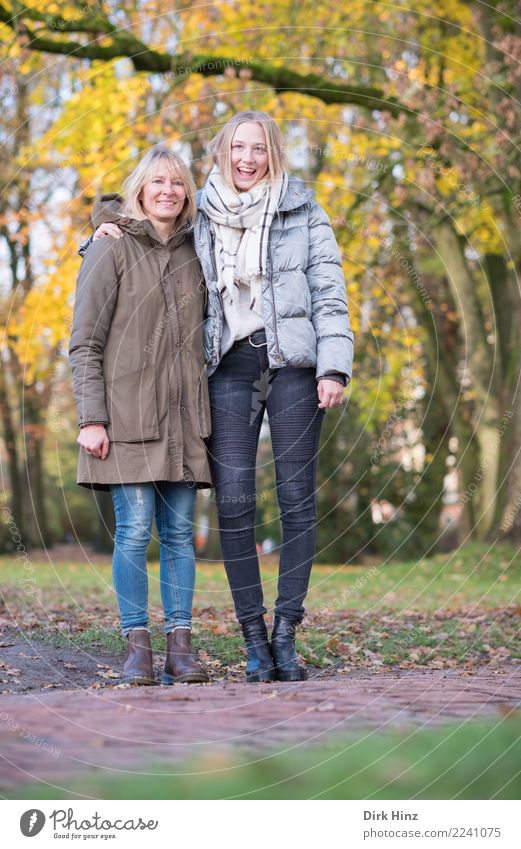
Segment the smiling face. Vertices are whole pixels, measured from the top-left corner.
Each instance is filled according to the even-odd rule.
[[[261,125],[257,123],[240,123],[233,136],[231,146],[231,162],[232,176],[235,188],[239,191],[249,191],[267,175],[269,162],[268,157],[268,151],[265,134]]]
[[[139,195],[139,199],[144,212],[154,225],[159,225],[163,231],[166,225],[173,226],[177,218],[182,212],[186,196],[186,191],[183,181],[172,167],[166,162],[160,162],[155,172],[143,186]]]

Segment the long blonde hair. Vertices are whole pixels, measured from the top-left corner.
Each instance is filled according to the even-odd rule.
[[[186,193],[186,198],[181,212],[175,222],[174,229],[177,230],[184,226],[189,220],[194,222],[196,214],[195,194],[196,190],[195,182],[188,167],[178,155],[163,145],[156,145],[145,154],[130,175],[124,181],[122,189],[125,200],[123,212],[131,218],[142,220],[147,217],[139,200],[139,196],[143,187],[154,175],[161,164],[166,163],[182,182]]]
[[[232,190],[235,190],[232,174],[231,157],[231,147],[234,134],[239,125],[245,123],[257,123],[263,128],[266,138],[268,153],[268,176],[271,181],[278,178],[284,170],[286,165],[286,159],[283,147],[283,140],[279,127],[273,118],[263,111],[243,111],[233,115],[210,142],[208,149],[213,158],[214,163],[218,165],[223,178]]]

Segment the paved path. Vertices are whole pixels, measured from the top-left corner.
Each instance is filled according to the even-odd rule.
[[[312,680],[302,684],[249,685],[232,683],[146,688],[117,688],[39,692],[1,696],[0,706],[0,789],[7,791],[35,779],[63,786],[67,775],[96,770],[130,770],[152,763],[165,766],[187,759],[222,752],[273,752],[302,744],[315,745],[333,741],[335,736],[357,729],[388,730],[474,718],[498,717],[521,706],[521,667],[513,666],[464,673],[455,670],[384,673],[363,673]]]

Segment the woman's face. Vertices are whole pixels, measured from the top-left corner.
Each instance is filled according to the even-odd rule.
[[[232,139],[231,150],[231,161],[233,182],[238,191],[247,191],[251,189],[265,177],[268,171],[268,151],[265,134],[262,126],[256,123],[241,123],[236,129]]]
[[[154,175],[144,184],[139,196],[140,202],[147,217],[154,223],[160,223],[164,225],[169,223],[173,226],[177,218],[181,214],[186,196],[185,188],[181,179],[169,165],[165,163],[159,166]]]

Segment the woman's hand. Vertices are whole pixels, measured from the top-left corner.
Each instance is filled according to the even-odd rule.
[[[117,226],[119,225],[112,223],[108,222],[100,225],[96,230],[93,236],[93,242],[105,236],[112,236],[117,239],[121,238],[124,235],[122,230]]]
[[[319,408],[323,409],[332,408],[339,406],[343,403],[344,391],[344,387],[339,382],[325,378],[323,378],[318,381],[318,386]]]
[[[87,453],[98,459],[105,460],[109,453],[109,439],[104,425],[85,425],[80,431],[77,442]]]

